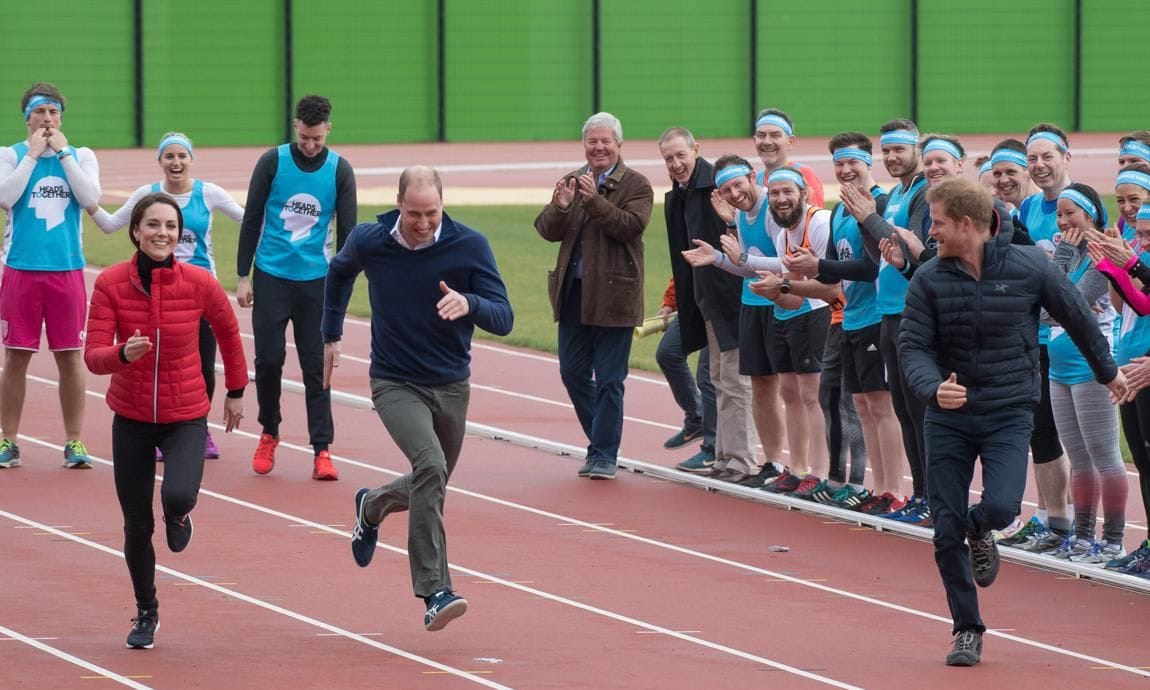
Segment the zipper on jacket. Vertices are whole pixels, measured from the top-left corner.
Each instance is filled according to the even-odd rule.
[[[975,317],[973,333],[974,337],[972,360],[972,380],[967,388],[968,392],[968,396],[967,405],[968,409],[973,408],[973,384],[978,381],[978,366],[980,349],[979,344],[979,337],[981,322],[981,314],[982,298],[981,281],[971,276],[970,277],[975,283]]]
[[[153,423],[158,423],[158,384],[160,353],[160,330],[157,326],[156,331],[155,354],[153,390]]]

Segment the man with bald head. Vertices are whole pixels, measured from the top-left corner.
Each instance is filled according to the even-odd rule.
[[[443,213],[442,186],[438,172],[426,166],[405,169],[399,180],[397,208],[353,229],[342,249],[330,263],[326,279],[322,331],[324,343],[324,387],[329,389],[333,367],[338,367],[343,321],[356,278],[361,272],[367,275],[372,312],[371,385],[373,405],[396,445],[410,461],[413,471],[377,489],[360,488],[355,496],[356,524],[351,545],[357,565],[367,567],[374,553],[380,524],[390,513],[409,511],[408,547],[414,594],[426,602],[425,629],[438,631],[467,610],[467,601],[453,592],[448,566],[443,511],[446,486],[461,452],[468,408],[471,340],[476,326],[499,336],[510,333],[514,316],[490,246],[483,235]]]

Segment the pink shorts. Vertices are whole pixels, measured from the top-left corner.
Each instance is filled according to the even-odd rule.
[[[42,331],[46,331],[50,351],[77,350],[83,347],[87,300],[83,269],[68,271],[25,271],[5,266],[0,283],[0,335],[6,348],[39,351]]]

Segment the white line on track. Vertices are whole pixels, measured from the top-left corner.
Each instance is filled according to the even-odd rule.
[[[46,644],[34,638],[29,637],[7,627],[0,625],[0,633],[20,642],[67,662],[98,674],[104,678],[114,681],[124,686],[138,690],[150,690],[150,686],[145,685],[93,663]],[[9,669],[6,674],[11,673],[13,669]]]
[[[949,625],[953,622],[944,617],[774,571],[699,551],[640,536],[630,532],[612,529],[578,519],[453,486],[448,484],[448,491],[486,502],[543,517],[552,522],[567,523],[695,558],[736,568],[752,574],[764,575],[828,593]],[[988,630],[985,635],[998,637],[1039,649],[1150,678],[1148,671],[1014,635]],[[351,535],[317,523],[201,489],[201,493],[267,513],[281,516],[295,524],[301,524],[340,534]],[[332,459],[348,465],[395,477],[401,476],[401,473],[347,457],[333,454]],[[537,590],[453,565],[461,572],[504,584],[509,587],[533,593]],[[279,446],[312,456],[314,449],[281,440]],[[62,446],[21,434],[22,438],[45,447],[62,450]],[[253,439],[258,439],[258,435],[237,429],[231,433]],[[54,381],[29,374],[29,379],[52,385],[59,385]],[[87,389],[86,394],[103,399],[104,395]],[[407,552],[390,546],[380,545],[398,553]],[[565,600],[582,609],[586,606],[578,602]],[[209,423],[210,427],[222,430],[221,424]],[[553,596],[541,592],[535,595],[549,598]],[[640,627],[648,627],[643,622],[634,621]],[[110,465],[109,460],[97,459],[101,463]]]
[[[618,613],[570,599],[456,564],[450,564],[451,570],[473,577],[478,578],[543,599],[575,608],[652,632],[666,635],[693,644],[838,688],[857,690],[861,688],[773,660]],[[338,627],[161,565],[156,565],[159,571],[305,623],[436,668],[443,671],[495,688],[505,687],[438,663],[372,640]],[[207,489],[201,488],[200,494],[237,506],[287,521],[292,524],[300,524],[350,540],[352,533],[258,504]],[[53,534],[122,558],[122,552],[0,509],[0,516],[47,531]],[[62,446],[20,433],[20,439],[45,447],[62,451]],[[406,557],[408,552],[401,548],[381,543],[376,547]],[[94,462],[111,467],[113,463],[96,455],[89,455]]]
[[[157,571],[214,591],[223,595],[267,610],[294,620],[361,643],[434,669],[487,687],[508,690],[505,686],[398,648],[368,638],[325,622],[179,571],[157,564]],[[87,547],[123,559],[123,553],[110,547],[56,529],[28,518],[0,509],[0,516],[19,523],[38,528]],[[59,449],[63,447],[44,443],[38,439],[21,435],[23,439]],[[108,461],[100,459],[102,463],[111,465]]]

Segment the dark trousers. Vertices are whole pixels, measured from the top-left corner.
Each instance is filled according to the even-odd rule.
[[[914,394],[907,382],[901,366],[901,359],[898,353],[898,339],[902,315],[884,315],[881,322],[879,347],[887,373],[893,408],[900,425],[904,447],[912,477],[913,496],[928,497],[929,489],[924,474],[925,444],[923,426],[925,408]]]
[[[319,452],[328,448],[333,439],[333,425],[329,390],[323,389],[323,344],[320,329],[322,317],[324,280],[300,281],[283,280],[262,272],[258,268],[253,271],[254,303],[252,309],[252,322],[255,345],[255,380],[259,413],[258,419],[264,433],[277,436],[282,418],[280,405],[282,372],[286,356],[286,327],[289,320],[293,323],[293,333],[304,384],[310,444]]]
[[[201,370],[206,386],[208,401],[213,399],[216,382],[215,367],[217,341],[207,319],[201,319],[199,333],[199,352],[201,360]]]
[[[115,415],[113,422],[113,459],[115,488],[124,519],[124,551],[137,605],[141,609],[155,609],[157,605],[155,582],[155,553],[151,542],[155,526],[153,507],[157,447],[164,453],[164,473],[161,486],[161,502],[165,516],[177,519],[186,516],[195,506],[202,479],[207,428],[205,418],[165,424],[142,422]]]
[[[581,318],[581,280],[573,280],[563,300],[558,329],[558,350],[561,377],[589,443],[587,461],[604,460],[616,463],[622,435],[624,382],[628,372],[628,364],[633,335],[633,327],[604,327],[583,325]]]
[[[1136,468],[1139,474],[1139,483],[1143,505],[1148,521],[1150,523],[1150,389],[1145,389],[1136,396],[1135,400],[1120,407],[1122,428]]]
[[[1028,445],[1033,426],[1033,408],[1024,406],[977,414],[962,410],[954,411],[928,409],[925,418],[928,493],[934,526],[935,559],[944,585],[956,632],[963,630],[986,631],[979,613],[976,589],[972,575],[967,539],[980,537],[988,531],[1007,527],[1019,512],[1028,470]],[[976,458],[981,460],[983,490],[980,503],[967,507]]]
[[[669,385],[675,402],[684,412],[684,429],[703,429],[702,450],[714,454],[717,416],[716,391],[710,379],[709,348],[705,346],[700,350],[695,374],[691,373],[687,359],[689,353],[683,351],[678,319],[670,322],[658,345],[655,356],[657,363]]]

